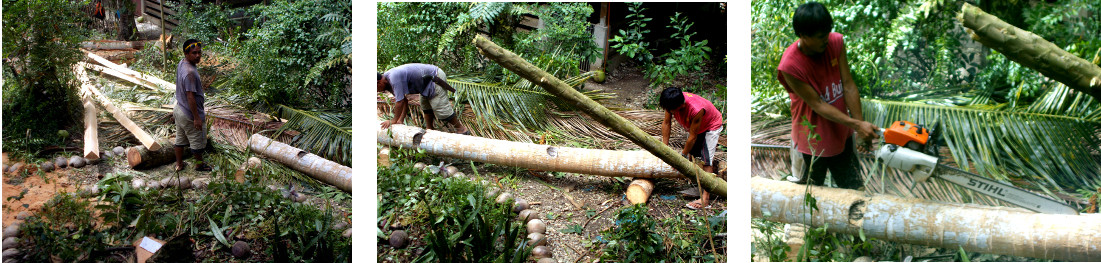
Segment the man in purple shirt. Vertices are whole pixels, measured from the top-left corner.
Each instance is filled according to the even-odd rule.
[[[177,102],[174,108],[174,117],[177,130],[174,151],[176,158],[176,171],[184,170],[183,156],[185,148],[189,146],[192,153],[197,161],[196,171],[212,171],[211,167],[204,163],[202,153],[206,146],[206,135],[203,126],[205,119],[205,111],[204,106],[205,96],[197,66],[202,56],[202,44],[194,39],[188,39],[184,43],[185,58],[178,63],[175,97]]]
[[[377,89],[379,93],[390,92],[394,95],[396,103],[393,109],[394,118],[382,123],[381,128],[386,129],[392,124],[403,124],[408,107],[407,95],[420,94],[420,103],[427,129],[434,129],[434,121],[438,119],[455,127],[455,133],[470,135],[470,131],[460,122],[459,117],[448,99],[448,93],[456,91],[446,82],[446,75],[439,67],[428,64],[411,63],[399,66],[378,74]]]

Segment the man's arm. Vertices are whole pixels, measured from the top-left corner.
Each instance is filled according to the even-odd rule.
[[[796,78],[785,72],[781,71],[785,80],[796,95],[800,97],[816,113],[824,117],[833,122],[842,124],[856,130],[859,135],[864,136],[875,136],[875,132],[876,127],[871,123],[853,118],[847,114],[829,104],[822,101],[817,92],[808,84]]]
[[[409,98],[404,99],[396,102],[394,108],[393,107],[394,118],[388,121],[384,121],[381,125],[381,129],[387,129],[390,125],[395,124],[399,124],[403,123],[408,108],[408,104]]]
[[[700,133],[704,132],[702,124],[706,109],[702,109],[699,113],[691,117],[689,126],[687,130],[689,134],[685,145],[682,150],[682,155],[688,154],[692,147],[696,142]]]
[[[844,99],[850,114],[853,119],[864,121],[864,118],[862,112],[862,108],[859,90],[854,81],[851,75],[851,72],[846,53],[846,48],[842,45],[840,68],[841,77],[843,86]],[[861,130],[867,127],[860,127],[861,129],[853,128],[856,130],[858,137],[858,141],[866,143],[878,136],[875,131],[878,127],[871,125],[871,130]]]
[[[665,114],[664,119],[662,123],[662,143],[666,145],[668,145],[668,141],[670,136],[670,129],[671,121],[672,115],[671,117],[671,112],[665,110]]]
[[[203,121],[201,117],[198,112],[197,104],[195,98],[195,92],[189,91],[185,91],[186,97],[193,123],[196,129],[201,130],[202,128]]]

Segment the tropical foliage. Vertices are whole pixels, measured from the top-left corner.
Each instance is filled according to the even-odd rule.
[[[80,113],[78,92],[79,86],[74,83],[71,66],[83,56],[77,48],[90,31],[82,27],[89,19],[81,11],[81,3],[72,1],[3,1],[3,79],[3,116],[4,152],[16,149],[38,149],[43,146],[60,142],[59,137],[55,135],[57,130],[66,129],[75,122]]]
[[[906,120],[927,124],[940,123],[950,155],[961,168],[1049,193],[1074,193],[1077,189],[1101,186],[1097,179],[1101,172],[1095,168],[1101,159],[1095,149],[1101,142],[1097,135],[1101,129],[1101,105],[1090,97],[1044,77],[1034,70],[1020,65],[970,39],[965,28],[953,18],[964,1],[870,1],[824,1],[835,21],[833,30],[843,34],[854,79],[862,94],[865,118],[881,127],[893,121]],[[1101,31],[1096,15],[1101,9],[1094,1],[1073,1],[1055,4],[1043,2],[1009,1],[979,1],[977,5],[1011,23],[1041,36],[1075,55],[1096,62],[1101,42],[1089,32]],[[796,7],[806,1],[753,1],[752,111],[758,114],[784,116],[790,115],[788,94],[777,81],[776,70],[782,51],[797,40],[790,28],[791,17]]]

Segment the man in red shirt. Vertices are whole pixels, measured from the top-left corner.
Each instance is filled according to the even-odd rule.
[[[659,101],[660,106],[665,110],[665,116],[662,125],[662,143],[667,145],[670,135],[671,119],[675,119],[688,133],[688,137],[681,154],[686,156],[690,155],[698,158],[703,161],[702,169],[709,173],[714,173],[713,159],[720,132],[722,131],[723,119],[721,114],[710,101],[695,94],[684,92],[675,87],[668,87],[662,91]],[[709,193],[701,190],[701,198],[686,205],[689,209],[697,209],[709,207]]]
[[[793,28],[799,39],[785,50],[777,70],[777,77],[791,97],[792,125],[792,176],[788,180],[803,184],[810,182],[816,185],[823,185],[827,169],[839,187],[853,189],[863,188],[863,181],[856,168],[858,163],[853,148],[853,135],[854,130],[858,140],[865,145],[877,136],[875,132],[879,128],[863,119],[859,91],[851,75],[842,33],[832,33],[833,18],[822,4],[812,1],[798,7],[793,17]]]

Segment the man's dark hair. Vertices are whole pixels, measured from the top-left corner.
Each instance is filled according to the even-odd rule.
[[[383,78],[383,74],[379,72],[377,72],[377,81],[380,80],[384,79]]]
[[[682,90],[676,87],[666,87],[662,92],[659,99],[659,104],[663,109],[671,111],[676,109],[680,107],[685,101]]]
[[[191,50],[192,46],[193,43],[197,47],[202,47],[202,43],[195,39],[189,39],[185,41],[183,45],[183,49],[184,53],[186,53]]]
[[[823,32],[828,33],[832,31],[833,21],[832,17],[826,7],[820,3],[816,2],[809,2],[798,7],[793,16],[793,28],[797,36],[814,36]]]

